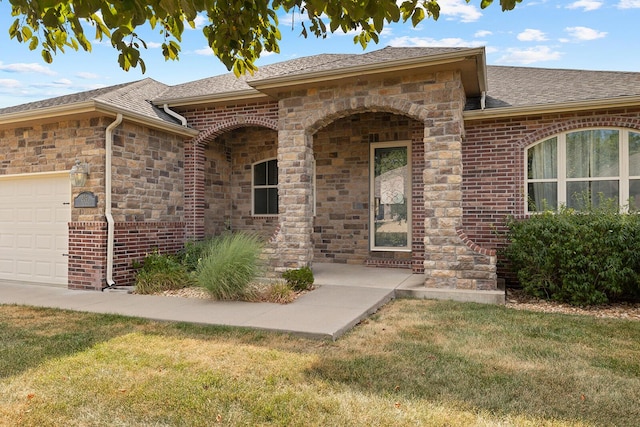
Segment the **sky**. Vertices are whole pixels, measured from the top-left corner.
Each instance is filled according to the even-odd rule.
[[[414,29],[410,23],[386,25],[378,44],[372,43],[364,50],[353,42],[353,34],[333,33],[325,39],[305,38],[300,36],[300,27],[292,24],[292,16],[280,16],[281,34],[280,53],[264,55],[257,61],[258,66],[321,53],[364,53],[388,46],[405,47],[486,47],[487,64],[515,66],[640,72],[639,36],[636,27],[640,21],[640,0],[523,0],[513,11],[502,12],[498,0],[484,10],[480,8],[481,0],[439,0],[441,12],[439,20],[426,19]],[[185,30],[179,61],[165,61],[159,47],[162,41],[157,31],[139,31],[149,48],[141,54],[148,68],[144,74],[138,68],[125,72],[117,65],[117,53],[108,42],[93,42],[93,52],[67,50],[54,56],[52,64],[45,64],[38,50],[30,51],[27,46],[9,38],[8,29],[13,21],[8,0],[0,0],[0,108],[141,79],[149,77],[169,85],[173,85],[226,73],[226,69],[210,51],[200,28]]]

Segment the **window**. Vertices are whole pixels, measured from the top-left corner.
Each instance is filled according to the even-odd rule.
[[[278,214],[278,168],[276,159],[269,159],[269,160],[254,164],[252,170],[253,215],[274,215]]]
[[[528,148],[525,153],[527,166],[526,177],[526,189],[527,211],[534,212],[549,209],[556,209],[561,205],[581,210],[585,202],[590,201],[597,205],[601,200],[614,200],[624,205],[628,203],[631,210],[640,210],[640,133],[622,129],[589,129],[564,133],[542,141]]]

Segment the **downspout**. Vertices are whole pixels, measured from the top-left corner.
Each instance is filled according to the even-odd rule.
[[[480,102],[481,106],[481,110],[485,110],[486,106],[486,91],[482,91],[481,99]]]
[[[164,104],[163,107],[164,112],[180,121],[183,127],[187,127],[187,119],[169,108],[168,104]]]
[[[183,127],[187,127],[187,119],[183,116],[169,108],[168,104],[164,103],[163,108],[164,112],[180,121]],[[197,165],[197,160],[195,155],[195,151],[194,149],[193,162],[194,173]],[[193,225],[193,229],[192,232],[195,237],[196,229],[195,221],[192,221]],[[194,194],[195,196],[196,191],[194,187]],[[194,181],[194,186],[195,188],[195,179]]]
[[[115,120],[106,128],[105,137],[105,215],[108,227],[107,242],[107,257],[106,286],[102,290],[115,286],[113,278],[114,244],[114,228],[115,224],[112,212],[112,157],[113,135],[113,130],[122,123],[123,119],[122,114],[118,113]]]

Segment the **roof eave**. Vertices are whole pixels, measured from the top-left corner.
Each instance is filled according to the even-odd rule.
[[[179,98],[159,98],[152,100],[153,104],[157,106],[167,105],[169,107],[181,107],[215,103],[223,103],[241,100],[255,99],[268,97],[264,94],[252,88],[248,89],[235,91],[229,91],[216,94],[211,94],[187,97]]]
[[[246,82],[251,86],[259,91],[271,90],[283,87],[347,78],[395,71],[454,63],[466,60],[474,56],[484,58],[485,52],[484,48],[470,48],[459,51],[449,52],[441,54],[402,59],[373,64],[368,64],[302,74],[288,75],[262,79]]]
[[[575,101],[543,105],[489,108],[484,110],[472,110],[463,112],[463,116],[466,121],[527,116],[537,114],[549,114],[602,109],[611,108],[621,108],[631,106],[640,106],[640,96],[623,97],[583,101]]]
[[[6,125],[22,123],[29,121],[56,118],[63,116],[91,113],[102,113],[114,117],[119,113],[123,115],[126,119],[158,129],[185,136],[192,137],[198,134],[199,131],[176,124],[165,122],[159,119],[156,120],[152,118],[102,102],[94,100],[85,101],[66,105],[48,107],[31,110],[17,112],[0,115],[0,125]]]
[[[125,119],[157,129],[166,131],[171,133],[189,137],[193,137],[199,134],[200,131],[174,123],[166,122],[160,119],[154,119],[141,114],[136,113],[129,110],[124,110],[110,104],[96,101],[96,111],[99,112],[110,113],[115,115],[119,113],[122,114]]]

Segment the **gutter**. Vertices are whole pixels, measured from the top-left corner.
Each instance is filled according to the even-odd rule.
[[[498,107],[464,111],[463,114],[464,120],[470,121],[475,120],[506,118],[512,118],[518,116],[559,113],[605,109],[635,107],[640,103],[640,96],[626,96],[624,97],[604,99],[575,101],[543,105],[529,105],[514,107]]]
[[[114,129],[122,123],[123,117],[121,113],[118,113],[115,120],[106,128],[105,137],[105,215],[108,227],[107,244],[107,260],[106,285],[102,290],[115,286],[115,282],[113,279],[114,241],[114,228],[115,224],[112,212],[112,157],[113,135]]]

